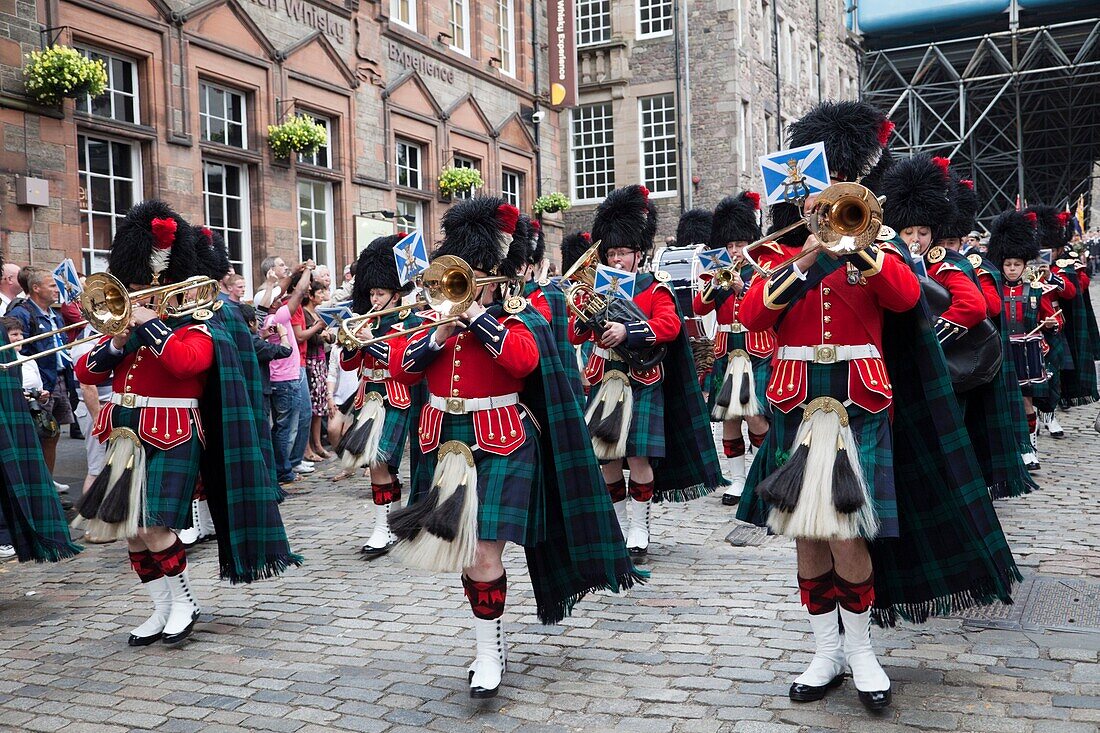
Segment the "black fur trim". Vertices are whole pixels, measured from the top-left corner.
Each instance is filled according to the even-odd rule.
[[[498,267],[499,274],[509,277],[516,277],[519,270],[529,262],[533,254],[534,228],[529,217],[525,214],[519,217],[504,259]]]
[[[723,382],[722,386],[716,398],[716,406],[723,408],[728,408],[732,401],[732,395],[733,381],[732,377],[727,377]]]
[[[737,196],[726,196],[717,206],[714,213],[709,243],[711,248],[725,248],[729,242],[741,241],[751,242],[761,238],[758,212],[752,199],[743,192]]]
[[[428,515],[423,525],[424,529],[433,535],[447,542],[451,542],[457,537],[463,507],[469,488],[465,482],[456,487],[450,496]]]
[[[430,513],[435,509],[439,499],[439,487],[433,485],[428,494],[418,501],[401,508],[392,511],[389,517],[390,529],[399,540],[408,541],[416,537]]]
[[[591,248],[592,244],[590,237],[586,236],[586,233],[578,231],[567,235],[563,239],[561,246],[561,271],[563,275],[585,252]]]
[[[701,208],[695,208],[684,213],[679,220],[676,233],[676,246],[685,246],[708,243],[710,239],[713,215],[709,210]]]
[[[883,150],[879,161],[871,171],[863,177],[860,183],[877,195],[883,195],[882,187],[883,183],[883,178],[887,171],[898,161],[888,146]]]
[[[918,226],[936,227],[951,219],[955,211],[949,198],[949,183],[942,168],[933,161],[932,156],[926,153],[921,153],[912,157],[898,161],[884,174],[881,184],[881,193],[886,196],[884,223],[899,232],[909,227]]]
[[[100,510],[100,517],[105,523],[116,524],[125,521],[130,509],[130,501],[131,485],[134,479],[134,472],[132,466],[128,466],[122,472],[119,479],[111,488],[103,500]]]
[[[859,510],[864,504],[863,492],[858,478],[852,469],[846,448],[840,447],[837,452],[834,461],[832,476],[832,483],[833,504],[837,511],[843,514],[852,514]]]
[[[739,394],[739,403],[744,406],[748,405],[751,399],[750,380],[747,374],[742,376],[742,379]]]
[[[1058,217],[1059,212],[1057,208],[1052,206],[1038,204],[1029,207],[1025,210],[1035,213],[1037,217],[1037,237],[1040,248],[1058,249],[1065,246],[1068,241],[1064,228],[1060,223]]]
[[[433,252],[433,257],[448,255],[460,257],[476,270],[494,274],[506,256],[510,236],[501,231],[498,220],[498,209],[504,202],[498,197],[477,196],[457,203],[445,212],[442,218],[442,226],[445,234],[443,243]]]
[[[176,220],[177,228],[167,267],[160,277],[161,282],[181,282],[196,273],[199,266],[198,256],[195,244],[195,229],[164,202],[157,200],[147,200],[134,205],[119,224],[111,246],[108,261],[108,271],[126,285],[147,285],[152,283],[154,276],[150,262],[150,258],[154,249],[153,220],[159,218]]]
[[[633,184],[612,191],[597,208],[591,234],[594,241],[600,241],[600,258],[605,263],[608,250],[615,248],[626,248],[648,254],[652,247],[657,225],[657,211],[645,188],[641,185]]]
[[[1027,262],[1038,257],[1040,248],[1035,227],[1030,222],[1025,212],[1013,210],[1007,210],[998,215],[993,221],[990,227],[990,236],[988,246],[988,257],[996,266],[1001,266],[1006,259],[1017,258]]]
[[[854,181],[872,171],[879,161],[884,147],[880,140],[880,132],[887,118],[881,111],[866,103],[855,101],[824,101],[815,106],[800,119],[789,126],[788,136],[791,147],[798,147],[823,141],[830,170],[845,180]]]
[[[757,486],[756,491],[763,500],[780,511],[789,512],[793,511],[799,500],[808,460],[809,446],[802,442],[791,456],[789,460],[772,473]]]
[[[110,471],[105,469],[99,473],[91,486],[75,503],[75,508],[84,519],[94,519],[98,513],[109,486],[109,477]]]
[[[768,233],[778,231],[803,218],[800,208],[794,204],[786,203],[779,203],[770,207],[770,215],[772,223]],[[809,235],[809,229],[805,226],[800,226],[779,237],[777,241],[785,245],[795,247],[802,247]]]
[[[198,267],[196,274],[200,274],[219,281],[228,275],[232,267],[224,240],[220,233],[205,226],[197,226],[193,234],[197,252]]]
[[[364,314],[371,310],[370,293],[371,288],[381,288],[404,294],[412,290],[413,283],[401,286],[394,257],[393,248],[403,237],[397,234],[377,237],[360,253],[356,263],[354,281],[352,291],[352,309],[357,313]]]
[[[975,219],[979,206],[977,195],[972,189],[961,183],[961,178],[956,172],[952,170],[948,193],[952,208],[951,215],[945,219],[943,225],[933,228],[933,240],[962,238],[977,227]]]

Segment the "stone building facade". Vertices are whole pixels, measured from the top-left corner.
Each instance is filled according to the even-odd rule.
[[[846,0],[576,0],[579,107],[561,114],[562,146],[568,153],[561,185],[578,204],[565,215],[566,230],[590,228],[594,207],[609,189],[631,183],[645,183],[659,208],[659,242],[674,234],[680,212],[694,206],[713,207],[722,197],[746,189],[761,190],[757,156],[781,148],[781,130],[821,98],[858,98],[858,64],[856,42],[845,26]]]
[[[150,197],[164,198],[189,219],[222,231],[234,264],[254,288],[263,281],[258,264],[269,253],[295,262],[308,257],[339,269],[375,236],[397,230],[421,229],[430,247],[439,241],[439,219],[449,203],[438,194],[438,173],[448,165],[477,166],[485,182],[484,192],[502,195],[529,212],[542,180],[552,187],[560,177],[556,118],[532,124],[536,95],[531,6],[516,0],[181,0],[0,0],[0,119],[5,143],[0,155],[0,244],[8,261],[51,266],[70,256],[82,272],[102,269],[116,223],[132,203]],[[25,53],[51,43],[64,43],[107,61],[110,91],[97,99],[68,100],[58,109],[42,108],[24,95],[21,70]],[[316,154],[276,160],[267,144],[267,128],[294,113],[309,114],[327,127],[329,143]],[[44,179],[48,184],[49,205],[17,205],[20,177]],[[545,40],[544,9],[535,22]]]

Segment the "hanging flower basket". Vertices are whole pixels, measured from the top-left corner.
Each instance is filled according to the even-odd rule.
[[[293,153],[304,154],[310,154],[315,152],[321,147],[327,144],[328,139],[326,129],[312,118],[306,115],[295,114],[279,125],[268,125],[268,144],[276,158],[289,159]]]
[[[87,94],[95,98],[104,92],[108,82],[107,69],[102,60],[91,60],[80,52],[68,46],[56,45],[40,51],[34,51],[26,56],[27,61],[23,67],[24,83],[27,95],[44,106],[59,106],[64,98],[76,98]]]
[[[465,168],[447,167],[441,173],[438,179],[439,193],[446,198],[448,198],[460,193],[470,192],[474,189],[482,187],[484,182],[479,172],[473,168]]]
[[[559,192],[555,192],[538,197],[533,206],[533,210],[537,215],[546,214],[551,214],[565,211],[571,208],[571,203],[565,195]]]

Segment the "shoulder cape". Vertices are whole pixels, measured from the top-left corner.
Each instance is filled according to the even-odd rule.
[[[675,341],[668,344],[667,354],[663,362],[664,370],[663,380],[666,457],[651,460],[654,473],[654,501],[683,502],[704,496],[729,483],[723,476],[710,425],[709,415],[703,396],[678,301],[673,293],[672,299],[682,323]],[[636,279],[636,292],[643,292],[651,286],[655,279],[651,273],[639,273]]]
[[[923,295],[915,308],[903,313],[884,312],[884,357],[894,390],[893,417],[893,463],[900,535],[897,539],[878,539],[869,544],[875,575],[874,620],[881,625],[895,625],[899,618],[920,624],[932,616],[951,614],[976,605],[985,605],[997,600],[1010,604],[1012,589],[1021,577],[999,523],[967,433],[942,351],[934,332],[931,313]],[[767,506],[755,496],[754,486],[777,466],[776,447],[768,439],[754,463],[738,511],[738,518],[766,526]],[[899,245],[899,254],[912,264],[908,249]]]
[[[223,305],[206,324],[214,343],[215,367],[210,371],[200,405],[207,444],[200,457],[201,473],[217,535],[220,576],[232,583],[246,583],[279,575],[291,565],[301,565],[302,557],[291,551],[278,506],[282,495],[276,477],[269,428],[264,418],[259,369],[248,329],[235,305]]]
[[[586,594],[599,589],[617,592],[644,581],[649,575],[633,567],[588,435],[580,403],[573,396],[568,369],[559,358],[553,335],[543,316],[529,306],[515,316],[534,334],[539,354],[539,366],[527,377],[519,398],[540,427],[539,436],[544,500],[545,541],[524,549],[535,595],[538,619],[544,624],[560,623]],[[422,477],[424,481],[414,481],[409,501],[418,501],[431,477]],[[427,392],[420,390],[412,408],[418,412]],[[413,454],[420,450],[414,435],[411,441]],[[489,308],[494,315],[500,315],[499,304]]]
[[[12,537],[12,544],[20,561],[52,562],[74,556],[84,548],[71,541],[69,528],[50,474],[45,464],[40,443],[20,384],[16,378],[17,371],[0,370],[0,510]],[[13,351],[7,350],[0,360],[5,363],[14,359]],[[0,344],[7,345],[7,333],[0,333]]]

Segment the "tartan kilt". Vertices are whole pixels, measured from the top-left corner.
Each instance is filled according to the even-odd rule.
[[[193,429],[189,440],[168,450],[162,450],[142,441],[146,456],[146,502],[139,526],[178,528],[190,527],[192,522],[191,506],[199,476],[201,445],[197,430]],[[111,417],[113,427],[127,427],[137,432],[141,410],[114,405]]]
[[[394,471],[400,466],[406,440],[411,422],[411,410],[407,408],[402,409],[392,406],[389,401],[385,400],[385,416],[379,448],[379,452],[388,466]],[[367,382],[365,389],[366,393],[378,393],[385,399],[386,395],[385,385],[381,383]],[[358,417],[360,410],[352,409],[349,419],[349,424],[354,425]]]
[[[887,410],[871,413],[860,407],[846,404],[850,426],[858,446],[859,461],[880,526],[877,538],[896,538],[899,533],[898,514],[895,490],[891,426]],[[767,528],[768,505],[755,494],[755,486],[786,462],[793,450],[792,444],[805,412],[799,407],[787,414],[775,409],[771,414],[771,428],[752,466],[738,507],[737,518]],[[808,364],[808,388],[806,403],[819,396],[847,397],[848,383],[848,362],[840,362],[833,364]]]
[[[545,540],[545,496],[541,482],[540,455],[537,430],[526,410],[521,410],[526,439],[520,447],[507,456],[492,454],[477,448],[473,419],[468,415],[444,414],[440,428],[440,444],[453,440],[461,442],[470,448],[474,456],[477,475],[478,507],[478,538],[484,541],[509,541],[529,547]],[[430,488],[438,457],[438,451],[423,453],[417,463],[414,478],[415,494]]]
[[[730,357],[730,352],[736,349],[745,350],[745,333],[729,333],[727,343],[727,355],[714,359],[710,374],[707,398],[707,411],[708,417],[712,414],[717,396],[721,388]],[[771,410],[766,394],[772,361],[771,357],[760,357],[750,354],[750,358],[755,384],[757,400],[763,410],[762,415],[770,419]],[[711,422],[721,422],[712,417],[709,417]]]
[[[626,456],[633,457],[664,458],[666,454],[665,425],[665,401],[662,377],[658,382],[648,386],[641,385],[632,378],[630,380],[633,398],[633,409],[631,423],[627,434]],[[605,373],[615,369],[629,374],[629,366],[622,362],[609,360],[605,364]],[[598,395],[598,389],[594,384],[587,397],[586,407]]]
[[[1032,396],[1038,411],[1045,413],[1053,413],[1061,397],[1062,369],[1072,369],[1072,360],[1067,341],[1062,333],[1048,334],[1048,343],[1050,348],[1045,358],[1045,366],[1050,377],[1046,382],[1032,385]],[[1069,366],[1065,366],[1068,360]]]

